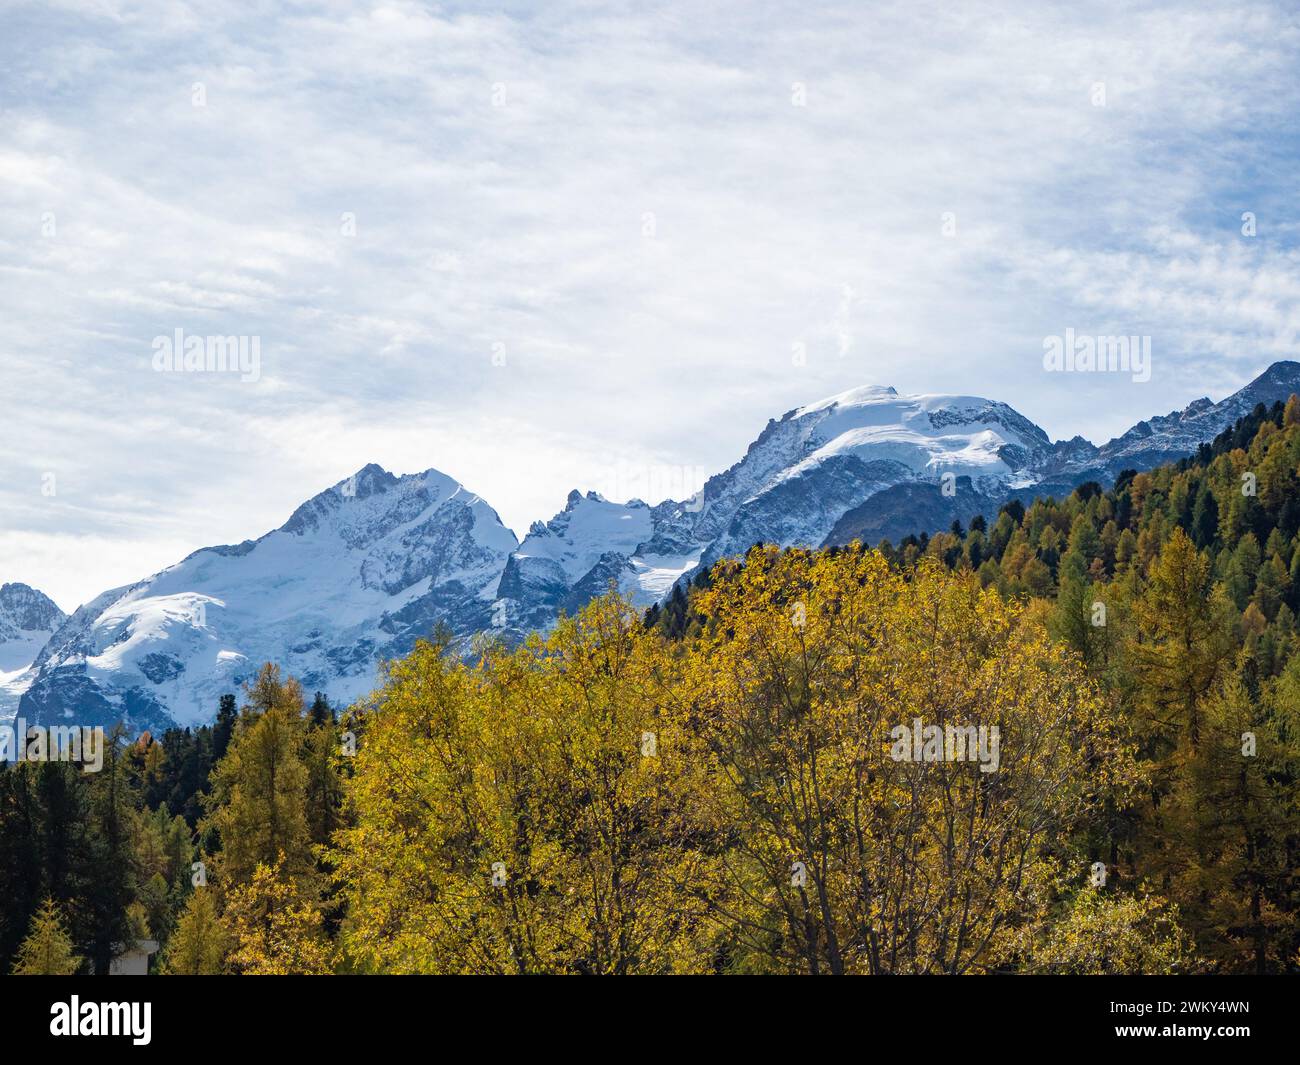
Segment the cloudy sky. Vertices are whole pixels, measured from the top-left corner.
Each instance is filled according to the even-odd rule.
[[[1295,116],[1300,113],[1300,15],[1293,4],[762,3],[348,4],[49,3],[4,2],[0,26],[0,579],[31,582],[69,609],[104,589],[146,576],[200,546],[254,537],[280,524],[300,501],[373,461],[399,473],[438,467],[485,497],[517,532],[561,509],[567,491],[636,482],[638,470],[715,471],[735,461],[771,416],[861,383],[1002,398],[1057,437],[1105,438],[1204,394],[1219,399],[1295,349],[1300,290]],[[1152,336],[1152,380],[1044,373],[1043,338],[1065,331]],[[154,372],[153,339],[175,333],[258,337],[261,377]]]

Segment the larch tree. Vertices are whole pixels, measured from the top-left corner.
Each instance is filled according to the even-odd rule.
[[[1232,653],[1233,635],[1224,600],[1213,598],[1210,563],[1180,528],[1174,530],[1151,568],[1147,588],[1134,607],[1138,630],[1132,650],[1134,669],[1146,692],[1152,727],[1170,748],[1176,746],[1183,736],[1194,750],[1201,739],[1200,704],[1221,678]]]
[[[277,863],[270,866],[259,863],[248,882],[238,884],[229,891],[224,918],[230,936],[227,960],[233,972],[246,975],[330,975],[335,969],[335,949],[325,933],[320,905],[302,895],[295,882]]]
[[[219,867],[224,880],[234,884],[248,882],[259,864],[278,867],[289,878],[307,877],[315,872],[306,809],[307,771],[302,759],[304,731],[302,689],[294,678],[282,679],[278,667],[266,665],[248,690],[248,701],[226,753],[214,769],[211,792],[204,798],[208,813],[205,826],[218,832],[221,848]]]
[[[928,560],[907,576],[892,570],[876,552],[850,551],[837,555],[757,549],[719,575],[697,606],[707,620],[707,634],[690,649],[678,705],[696,734],[693,788],[712,805],[712,828],[732,830],[724,870],[733,892],[722,900],[739,967],[752,971],[827,973],[959,973],[989,971],[1014,963],[1023,926],[1044,919],[1055,890],[1085,869],[1084,855],[1069,844],[1098,813],[1104,796],[1130,788],[1137,773],[1096,689],[1071,653],[1049,643],[1040,626],[1023,623],[1019,611],[968,575],[952,574]],[[918,726],[938,748],[916,761],[911,735]]]
[[[52,899],[46,898],[32,918],[29,933],[20,946],[12,971],[13,975],[73,975],[81,969],[84,960],[74,953],[72,942],[66,931],[58,908]]]
[[[162,972],[167,975],[218,975],[225,971],[228,937],[226,930],[217,913],[213,890],[201,887],[192,891],[182,912],[163,959]]]
[[[667,644],[660,632],[647,632],[626,602],[602,598],[520,649],[487,648],[478,666],[469,668],[444,645],[420,644],[408,659],[391,665],[387,682],[366,710],[364,738],[347,791],[352,824],[337,834],[336,867],[350,913],[344,931],[350,952],[369,968],[393,972],[615,973],[700,971],[710,962],[701,902],[687,887],[704,859],[687,845],[692,797],[676,788],[683,748],[675,722],[661,715]]]

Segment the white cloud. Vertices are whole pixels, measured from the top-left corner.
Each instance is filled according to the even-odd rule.
[[[1056,435],[1104,437],[1207,392],[1225,393],[1291,350],[1296,327],[1295,219],[1290,195],[1300,27],[1287,4],[1027,5],[1009,2],[974,5],[898,3],[509,5],[497,15],[403,3],[261,5],[218,13],[169,2],[16,7],[0,51],[7,131],[0,145],[0,288],[5,386],[0,392],[0,576],[54,589],[64,606],[174,561],[187,549],[264,533],[309,495],[373,460],[405,472],[435,465],[482,493],[517,531],[559,509],[569,487],[598,487],[611,461],[718,469],[734,461],[770,416],[862,382],[1005,398]],[[1080,385],[1039,371],[1042,337],[1065,329],[1152,334],[1157,365],[1150,385],[1100,378]],[[260,337],[264,371],[258,384],[149,372],[150,342],[173,331]],[[1259,236],[1240,236],[1243,210],[1259,213]],[[58,496],[39,496],[42,472],[59,473]],[[74,558],[61,553],[71,537],[97,547]],[[794,343],[806,345],[808,365],[791,365]]]

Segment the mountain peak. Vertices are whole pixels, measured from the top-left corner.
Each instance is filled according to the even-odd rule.
[[[1262,393],[1272,394],[1281,389],[1300,391],[1300,361],[1282,360],[1273,363],[1268,368],[1240,390],[1236,395],[1254,399]]]
[[[796,417],[811,413],[838,407],[845,408],[890,401],[901,397],[894,386],[870,385],[863,385],[833,395],[800,407],[794,412]]]
[[[1273,363],[1262,373],[1255,380],[1274,379],[1285,376],[1289,378],[1300,376],[1300,362],[1292,360],[1280,360]]]
[[[12,582],[0,585],[0,722],[6,721],[16,711],[19,700],[34,678],[36,672],[32,667],[41,649],[66,618],[63,612],[48,596],[23,583]]]
[[[344,498],[366,499],[373,494],[384,492],[400,479],[375,463],[368,463],[355,473],[333,487]]]
[[[455,479],[435,469],[430,469],[418,474],[396,475],[373,463],[369,463],[347,478],[313,496],[297,508],[280,530],[299,535],[320,527],[329,515],[340,515],[335,520],[348,522],[356,519],[344,517],[360,504],[370,504],[359,509],[371,513],[378,522],[387,511],[406,513],[433,502],[449,498],[464,488]]]
[[[0,639],[4,639],[6,627],[27,631],[51,631],[65,617],[62,611],[47,595],[19,581],[0,585]]]
[[[302,504],[283,527],[235,548],[204,548],[146,580],[104,595],[79,613],[41,653],[36,677],[21,695],[20,708],[30,722],[58,721],[73,706],[106,726],[121,718],[132,728],[156,729],[206,720],[222,693],[237,690],[262,661],[275,661],[307,685],[349,700],[371,689],[378,661],[402,655],[442,623],[461,636],[483,631],[491,625],[492,593],[517,540],[487,503],[438,470],[397,476],[373,463]]]

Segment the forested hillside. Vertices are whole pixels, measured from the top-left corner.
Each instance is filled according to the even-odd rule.
[[[931,537],[816,552],[758,547],[717,567],[642,617],[612,593],[518,648],[484,642],[472,650],[439,633],[390,667],[380,690],[340,715],[269,665],[238,702],[225,699],[215,725],[122,742],[99,775],[57,763],[0,770],[0,964],[24,972],[104,968],[120,943],[156,938],[159,972],[985,973],[1295,972],[1300,943],[1294,870],[1300,857],[1300,659],[1295,655],[1300,604],[1300,400],[1244,418],[1191,460],[1023,505]],[[897,739],[915,724],[994,738],[973,759]]]

